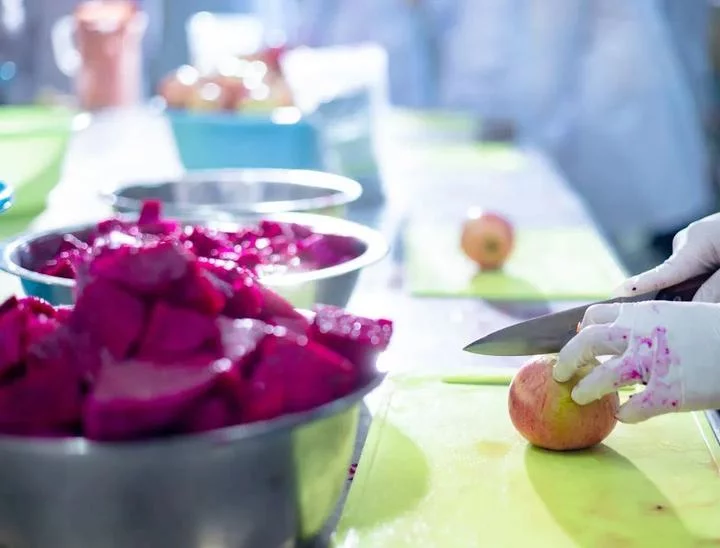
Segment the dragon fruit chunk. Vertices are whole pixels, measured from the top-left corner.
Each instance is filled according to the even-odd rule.
[[[26,308],[36,315],[43,315],[49,318],[54,318],[57,312],[55,308],[48,302],[43,299],[33,296],[29,296],[23,298],[18,301],[18,305],[22,308]]]
[[[25,336],[25,330],[27,323],[27,319],[26,315],[21,308],[17,307],[3,313],[0,317],[0,377],[5,376],[8,372],[21,365],[24,357],[24,351],[23,344]]]
[[[54,320],[55,310],[49,303],[34,297],[30,297],[19,299],[12,297],[0,305],[0,378],[5,378],[10,372],[18,370],[22,371],[28,346],[37,340],[50,335],[57,329],[58,323]]]
[[[142,204],[137,223],[139,225],[147,225],[156,224],[160,222],[162,215],[162,202],[155,199],[145,199]]]
[[[149,243],[137,248],[126,245],[113,249],[93,259],[88,268],[90,276],[112,281],[134,293],[140,293],[151,296],[166,293],[173,284],[185,276],[193,258],[178,242],[170,240]]]
[[[393,333],[393,325],[391,321],[384,319],[376,320],[353,315],[340,308],[328,305],[318,305],[313,309],[316,313],[308,334],[309,338],[336,352],[355,364],[363,375],[373,374],[378,355],[387,349]]]
[[[355,239],[347,236],[330,234],[320,234],[316,233],[300,241],[298,245],[299,254],[302,259],[309,262],[319,268],[325,268],[337,265],[357,257],[362,253],[362,243]]]
[[[266,323],[256,319],[232,319],[220,316],[216,321],[221,333],[224,356],[236,363],[241,373],[245,373],[254,362],[261,342],[267,335],[274,333],[274,328]]]
[[[54,332],[29,344],[25,358],[27,371],[48,368],[64,372],[68,375],[78,378],[84,387],[91,386],[103,360],[103,353],[101,348],[86,331],[76,331],[67,324],[61,324]]]
[[[290,302],[280,295],[266,286],[258,284],[258,286],[262,295],[263,305],[260,318],[266,321],[278,318],[287,318],[301,321],[306,319]]]
[[[227,299],[231,293],[230,288],[215,277],[208,271],[201,266],[199,262],[195,261],[190,264],[186,276],[177,282],[168,295],[169,300],[175,304],[193,309],[208,315],[215,316],[221,313],[225,307]]]
[[[229,295],[222,313],[231,318],[260,318],[263,309],[264,299],[261,286],[250,272],[238,267],[227,269],[213,262],[208,261],[202,263],[204,267],[208,268],[209,272],[228,285],[227,290]]]
[[[12,435],[37,436],[68,434],[76,429],[80,422],[82,402],[81,385],[78,379],[64,369],[51,367],[45,367],[32,370],[8,384],[0,386],[0,432]]]
[[[221,334],[215,318],[195,311],[170,305],[161,301],[155,304],[150,312],[139,348],[134,357],[138,359],[159,363],[181,360],[190,356],[203,355],[218,358],[222,356]]]
[[[312,236],[313,232],[311,228],[307,226],[295,223],[290,223],[290,228],[296,239],[304,239]]]
[[[99,441],[122,441],[166,434],[194,404],[212,389],[228,360],[216,362],[178,364],[173,366],[160,366],[136,361],[126,362],[116,362],[104,365],[100,371],[94,389],[87,397],[83,412],[83,421],[86,437]]]
[[[74,279],[77,274],[74,261],[77,257],[72,256],[69,252],[64,252],[55,259],[48,260],[39,270],[40,274],[68,279]]]
[[[19,305],[19,300],[15,295],[8,297],[5,301],[0,304],[0,316],[11,310],[16,309]]]
[[[350,393],[356,385],[357,374],[353,365],[343,357],[313,341],[288,333],[284,336],[271,335],[262,340],[259,360],[249,381],[242,411],[243,422],[271,419],[285,413],[301,412],[329,402]]]
[[[182,433],[188,434],[204,432],[229,426],[234,424],[238,415],[238,411],[234,402],[218,391],[214,391],[197,403],[185,413],[185,417],[179,420],[179,425],[178,430]]]
[[[146,312],[145,305],[142,301],[121,288],[104,279],[97,279],[87,284],[79,295],[69,321],[75,330],[88,332],[99,346],[107,349],[113,358],[120,360],[128,357],[131,350],[139,341],[144,330]]]

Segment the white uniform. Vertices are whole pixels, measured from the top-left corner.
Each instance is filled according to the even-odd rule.
[[[440,106],[468,109],[481,117],[504,118],[516,122],[520,139],[545,151],[589,204],[596,218],[608,231],[618,234],[641,230],[664,231],[706,214],[713,198],[708,178],[708,163],[701,111],[707,103],[709,64],[706,51],[709,8],[704,0],[421,0],[411,8],[407,0],[303,0],[299,3],[310,44],[325,45],[373,39],[388,48],[391,98],[397,105]]]
[[[683,2],[606,0],[583,2],[576,0],[529,0],[525,26],[520,26],[525,62],[518,64],[518,119],[521,139],[542,148],[553,158],[569,180],[588,201],[597,219],[610,231],[618,233],[642,229],[657,231],[670,230],[708,213],[713,197],[708,177],[709,170],[702,115],[707,99],[705,88],[709,83],[709,63],[706,52],[708,8],[701,0],[688,0]]]

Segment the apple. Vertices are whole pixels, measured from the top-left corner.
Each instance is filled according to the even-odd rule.
[[[532,357],[518,370],[511,383],[509,390],[508,407],[511,420],[518,432],[531,444],[546,449],[561,451],[585,449],[600,443],[611,433],[617,423],[616,414],[619,404],[618,393],[611,393],[589,404],[580,406],[571,399],[571,391],[576,384],[593,369],[592,365],[582,367],[571,380],[560,384],[552,377],[552,371],[557,359],[556,354]]]
[[[212,112],[222,110],[227,102],[227,90],[220,85],[207,79],[203,79],[194,86],[186,107],[190,110],[198,112]]]
[[[461,248],[467,257],[473,261],[483,270],[496,270],[502,268],[514,247],[514,231],[511,223],[500,214],[485,212],[475,216],[472,216],[464,222],[461,235]]]
[[[195,68],[188,66],[183,66],[178,69],[167,76],[160,82],[158,91],[170,108],[185,108],[188,104],[191,98],[194,93],[194,89],[198,82],[199,78],[199,73]]]
[[[220,87],[221,93],[219,101],[222,109],[230,111],[234,111],[238,103],[247,95],[248,91],[245,86],[241,77],[228,75],[218,74],[207,78],[207,82],[215,84]]]

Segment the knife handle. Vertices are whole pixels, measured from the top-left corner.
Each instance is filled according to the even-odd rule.
[[[699,289],[715,272],[703,274],[663,289],[659,290],[654,300],[671,301],[691,301]]]

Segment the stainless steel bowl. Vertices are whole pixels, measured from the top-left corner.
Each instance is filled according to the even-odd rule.
[[[310,170],[252,169],[223,169],[217,170],[189,171],[178,180],[127,183],[115,189],[103,191],[102,195],[118,213],[138,213],[144,199],[157,199],[163,201],[166,214],[170,215],[232,220],[242,217],[288,212],[299,212],[323,214],[344,217],[346,206],[360,198],[363,187],[357,182],[344,176]]]
[[[277,291],[298,308],[309,308],[318,303],[346,307],[355,287],[361,270],[383,259],[389,251],[387,241],[379,232],[358,223],[329,216],[301,213],[280,213],[262,216],[267,219],[303,224],[320,233],[347,235],[357,239],[364,244],[364,252],[357,258],[335,266],[308,272],[271,275],[262,277],[263,283]],[[74,280],[45,275],[32,270],[33,266],[54,255],[64,235],[71,233],[83,239],[96,223],[86,223],[18,236],[4,243],[0,252],[0,269],[18,277],[26,294],[43,298],[55,306],[73,304]],[[244,222],[224,222],[190,218],[178,215],[171,215],[185,224],[212,226],[228,230],[237,230]],[[246,219],[245,224],[252,223],[252,219]]]
[[[0,547],[13,548],[289,548],[316,537],[336,507],[343,490],[357,432],[361,399],[383,381],[380,374],[363,388],[346,397],[310,411],[259,423],[237,426],[198,435],[123,444],[98,444],[83,439],[53,440],[28,439],[0,436]]]

